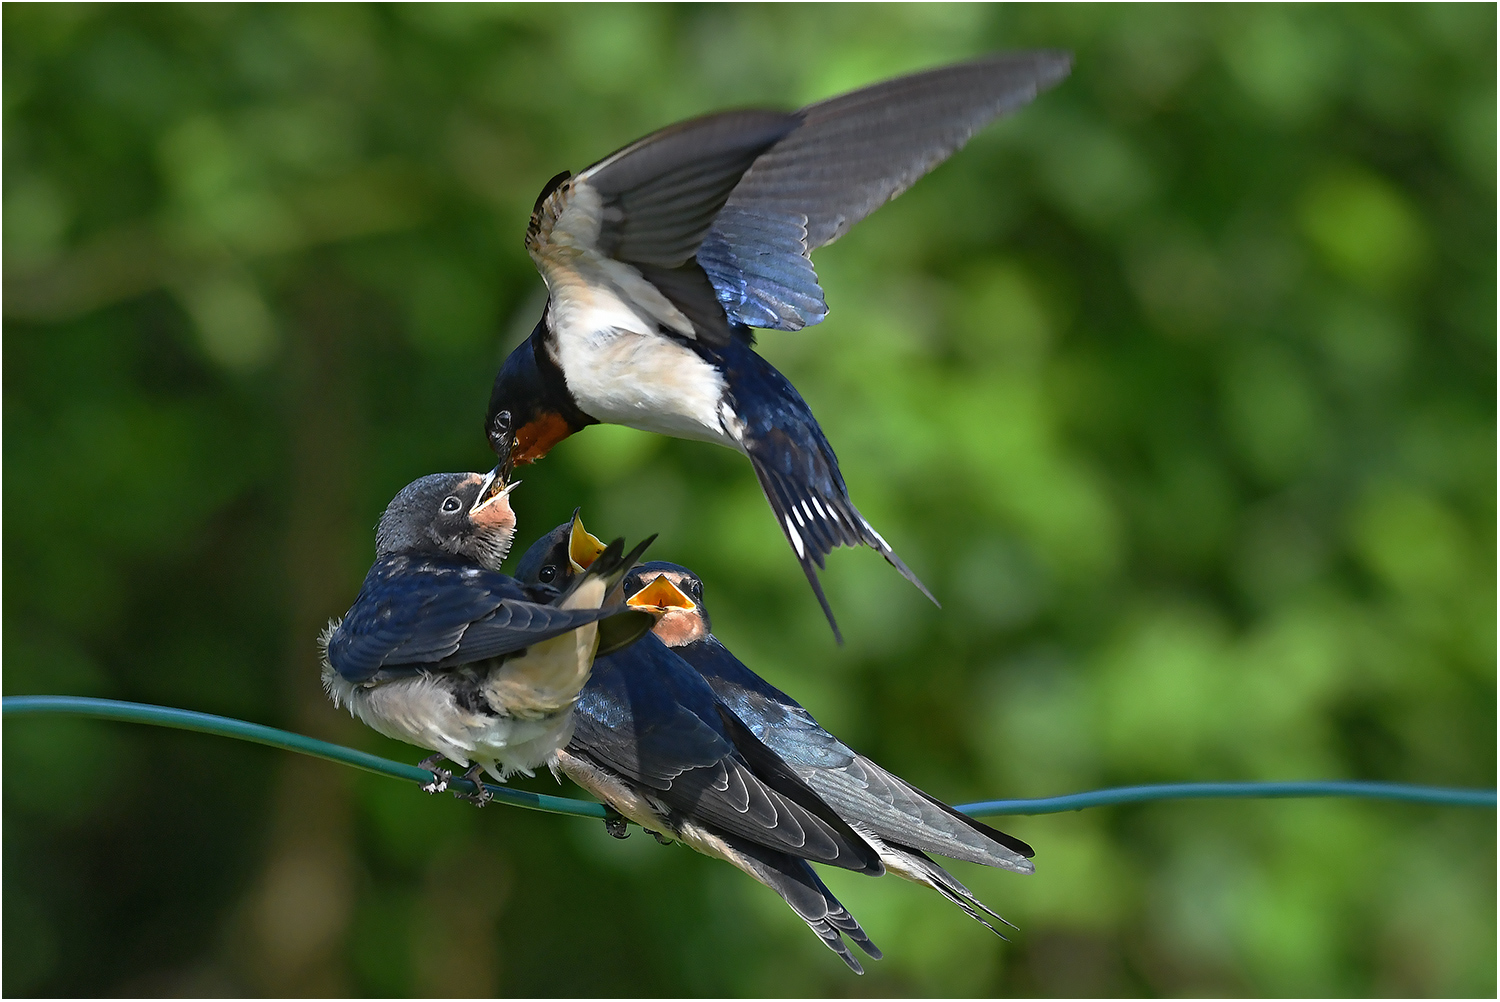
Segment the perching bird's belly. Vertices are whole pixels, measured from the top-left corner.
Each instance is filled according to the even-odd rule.
[[[497,713],[487,703],[477,705],[459,695],[460,680],[452,675],[422,674],[366,686],[348,682],[329,668],[324,669],[324,684],[336,705],[348,706],[350,712],[378,732],[392,738],[435,751],[460,764],[478,763],[500,780],[517,771],[529,773],[534,767],[549,763],[550,757],[570,739],[573,728],[571,699],[551,712],[525,715]]]

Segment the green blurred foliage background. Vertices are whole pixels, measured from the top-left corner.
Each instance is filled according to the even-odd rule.
[[[581,506],[599,535],[662,534],[652,553],[699,569],[721,637],[852,744],[947,801],[1059,793],[1136,781],[1361,777],[1484,787],[1495,784],[1495,15],[1493,5],[1261,7],[5,5],[4,11],[4,692],[88,694],[158,702],[266,721],[413,761],[422,753],[382,740],[336,713],[319,692],[313,637],[357,592],[384,502],[418,474],[490,465],[480,421],[496,365],[535,322],[543,295],[520,238],[545,179],[680,117],[740,104],[797,105],[902,72],[1005,47],[1069,47],[1078,57],[1073,78],[997,127],[816,259],[833,313],[820,328],[761,339],[825,424],[858,504],[945,603],[934,610],[869,551],[835,553],[825,581],[850,642],[838,650],[742,458],[710,446],[591,428],[523,475],[522,544]],[[771,894],[730,868],[640,835],[616,843],[596,823],[426,798],[409,786],[220,739],[54,718],[4,726],[5,994],[1199,994],[1492,996],[1497,988],[1494,813],[1344,802],[1154,804],[1007,822],[1039,850],[1034,878],[954,865],[960,877],[1021,928],[1007,945],[915,885],[832,872],[828,879],[887,954],[854,979]]]

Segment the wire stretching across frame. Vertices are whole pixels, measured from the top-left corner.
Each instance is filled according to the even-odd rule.
[[[1342,797],[1399,801],[1438,805],[1496,808],[1496,790],[1460,789],[1372,781],[1302,781],[1294,782],[1182,783],[1121,787],[1048,798],[983,801],[955,807],[970,816],[1041,815],[1117,804],[1186,799],[1254,799]],[[7,716],[52,714],[126,721],[229,737],[300,753],[395,778],[426,784],[436,778],[428,770],[272,727],[201,712],[103,698],[41,695],[3,697],[3,712]],[[533,810],[598,819],[617,816],[602,804],[484,784],[498,801]],[[473,782],[454,777],[449,785],[462,790],[474,790]]]

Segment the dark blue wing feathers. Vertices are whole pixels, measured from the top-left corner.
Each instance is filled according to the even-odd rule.
[[[596,659],[591,678],[575,706],[575,734],[569,748],[650,789],[664,803],[722,831],[796,856],[869,873],[882,872],[877,854],[783,764],[780,775],[770,775],[745,758],[746,753],[761,760],[775,754],[765,747],[746,747],[754,735],[731,733],[720,713],[720,705],[709,685],[695,670],[651,634],[622,651]]]
[[[777,755],[802,774],[819,794],[844,817],[861,822],[889,842],[983,864],[1025,871],[1030,869],[1023,859],[1033,854],[1026,843],[962,814],[858,754],[821,727],[813,716],[792,698],[757,675],[711,635],[675,650],[709,683],[716,696]]]
[[[998,55],[886,81],[803,108],[799,125],[758,157],[740,179],[699,249],[699,260],[712,280],[731,320],[751,326],[790,331],[817,324],[828,310],[809,259],[814,250],[834,240],[953,154],[990,120],[1025,103],[1069,73],[1072,57],[1062,52],[1027,52]]]
[[[511,577],[473,567],[461,561],[396,555],[382,558],[373,565],[352,608],[330,637],[327,652],[330,665],[349,682],[365,682],[384,670],[407,668],[433,671],[507,654],[599,619],[603,610],[565,610],[532,601],[530,593]]]
[[[719,301],[732,322],[750,327],[794,331],[820,322],[829,312],[806,246],[806,217],[799,213],[785,213],[743,206],[725,205],[698,251],[697,261],[714,286]]]

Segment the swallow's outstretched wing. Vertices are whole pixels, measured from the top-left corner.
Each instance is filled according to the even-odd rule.
[[[751,110],[720,113],[672,125],[615,152],[574,177],[559,174],[542,190],[528,229],[526,246],[547,284],[554,311],[563,316],[605,309],[627,330],[648,322],[660,333],[721,344],[731,336],[730,325],[711,282],[693,258],[734,186],[754,159],[799,123],[795,113]]]
[[[1039,51],[995,55],[887,81],[811,105],[797,112],[798,126],[760,155],[738,181],[699,249],[696,258],[711,280],[732,322],[752,327],[793,331],[820,322],[828,311],[809,257],[814,250],[837,239],[870,213],[905,190],[964,145],[970,137],[991,120],[1026,103],[1069,74],[1072,58],[1065,52]]]
[[[828,311],[809,256],[905,189],[961,147],[982,126],[1066,76],[1072,59],[1059,52],[1030,52],[995,56],[887,81],[792,112],[745,110],[714,114],[676,124],[632,143],[573,177],[559,175],[542,191],[526,240],[560,311],[588,308],[595,298],[585,283],[569,281],[575,275],[610,278],[619,297],[668,333],[722,345],[740,326],[795,330],[821,321]],[[580,270],[579,254],[591,260]]]

